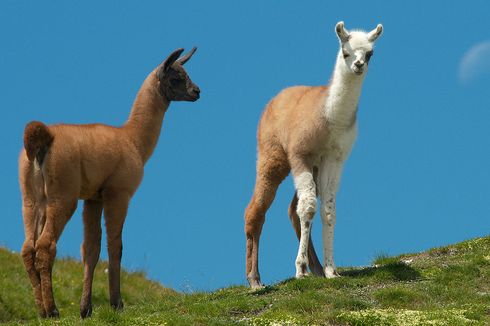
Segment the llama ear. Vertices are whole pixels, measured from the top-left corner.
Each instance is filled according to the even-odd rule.
[[[184,50],[183,48],[179,48],[172,52],[162,64],[158,67],[157,72],[158,77],[161,78],[163,75],[172,65],[177,60]]]
[[[183,65],[190,59],[197,49],[197,47],[193,47],[186,55],[176,61],[178,62],[182,65]]]
[[[336,24],[335,30],[338,37],[341,42],[344,43],[348,41],[350,37],[349,32],[345,29],[343,20],[341,21]]]
[[[368,34],[368,40],[371,42],[373,42],[377,40],[382,33],[383,29],[383,26],[380,24],[378,24],[376,28],[370,32]]]

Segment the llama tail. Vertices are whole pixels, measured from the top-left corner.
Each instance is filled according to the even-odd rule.
[[[32,121],[26,125],[24,132],[24,146],[28,159],[31,161],[37,160],[41,165],[45,157],[46,153],[54,138],[46,125],[40,122],[36,121]]]

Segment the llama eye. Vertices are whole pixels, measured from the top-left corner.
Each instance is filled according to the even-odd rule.
[[[170,83],[172,86],[176,86],[182,83],[182,80],[180,79],[170,79]]]
[[[372,49],[371,51],[368,51],[365,56],[366,58],[366,60],[368,63],[371,58],[373,54],[373,53]]]
[[[350,54],[346,51],[343,49],[342,51],[344,59],[345,58],[346,58],[350,56]]]

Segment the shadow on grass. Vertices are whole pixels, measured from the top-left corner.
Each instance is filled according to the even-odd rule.
[[[254,290],[249,290],[249,294],[254,295],[264,295],[278,291],[278,290],[277,286],[272,285],[268,285],[260,289]]]
[[[421,275],[417,270],[402,262],[398,261],[384,264],[378,267],[351,268],[338,271],[341,277],[329,280],[325,278],[312,275],[300,279],[290,278],[282,281],[274,285],[268,286],[258,290],[252,291],[249,290],[249,295],[261,296],[276,292],[280,290],[308,291],[313,290],[317,290],[328,287],[334,287],[339,286],[343,287],[358,284],[361,279],[372,279],[376,282],[393,281],[414,281],[423,279]]]
[[[422,279],[420,273],[410,266],[402,262],[394,262],[388,264],[377,267],[369,267],[358,269],[352,269],[341,271],[339,275],[346,277],[354,277],[354,278],[383,276],[387,276],[398,281],[409,281]]]

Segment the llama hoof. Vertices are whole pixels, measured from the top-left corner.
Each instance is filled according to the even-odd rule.
[[[297,263],[296,266],[296,273],[295,277],[298,279],[303,278],[307,276],[308,276],[307,265],[307,263]]]
[[[55,308],[51,310],[52,311],[46,313],[46,318],[59,318],[59,312],[56,307]]]
[[[340,276],[334,268],[325,268],[325,277],[329,279],[334,278],[340,277]]]
[[[252,272],[247,275],[247,280],[252,290],[259,290],[264,288],[265,286],[261,283],[260,279],[260,275],[258,273],[254,273]]]
[[[111,303],[112,308],[117,311],[123,310],[124,306],[122,299],[119,298],[116,303]]]
[[[87,307],[84,307],[80,309],[80,317],[83,319],[90,317],[92,314],[92,305],[88,305]]]
[[[260,279],[250,279],[249,277],[248,281],[251,289],[255,291],[256,290],[260,290],[266,287],[263,285],[265,284],[261,283]]]
[[[250,285],[251,290],[256,291],[261,290],[265,288],[265,285],[260,282],[255,283]]]

